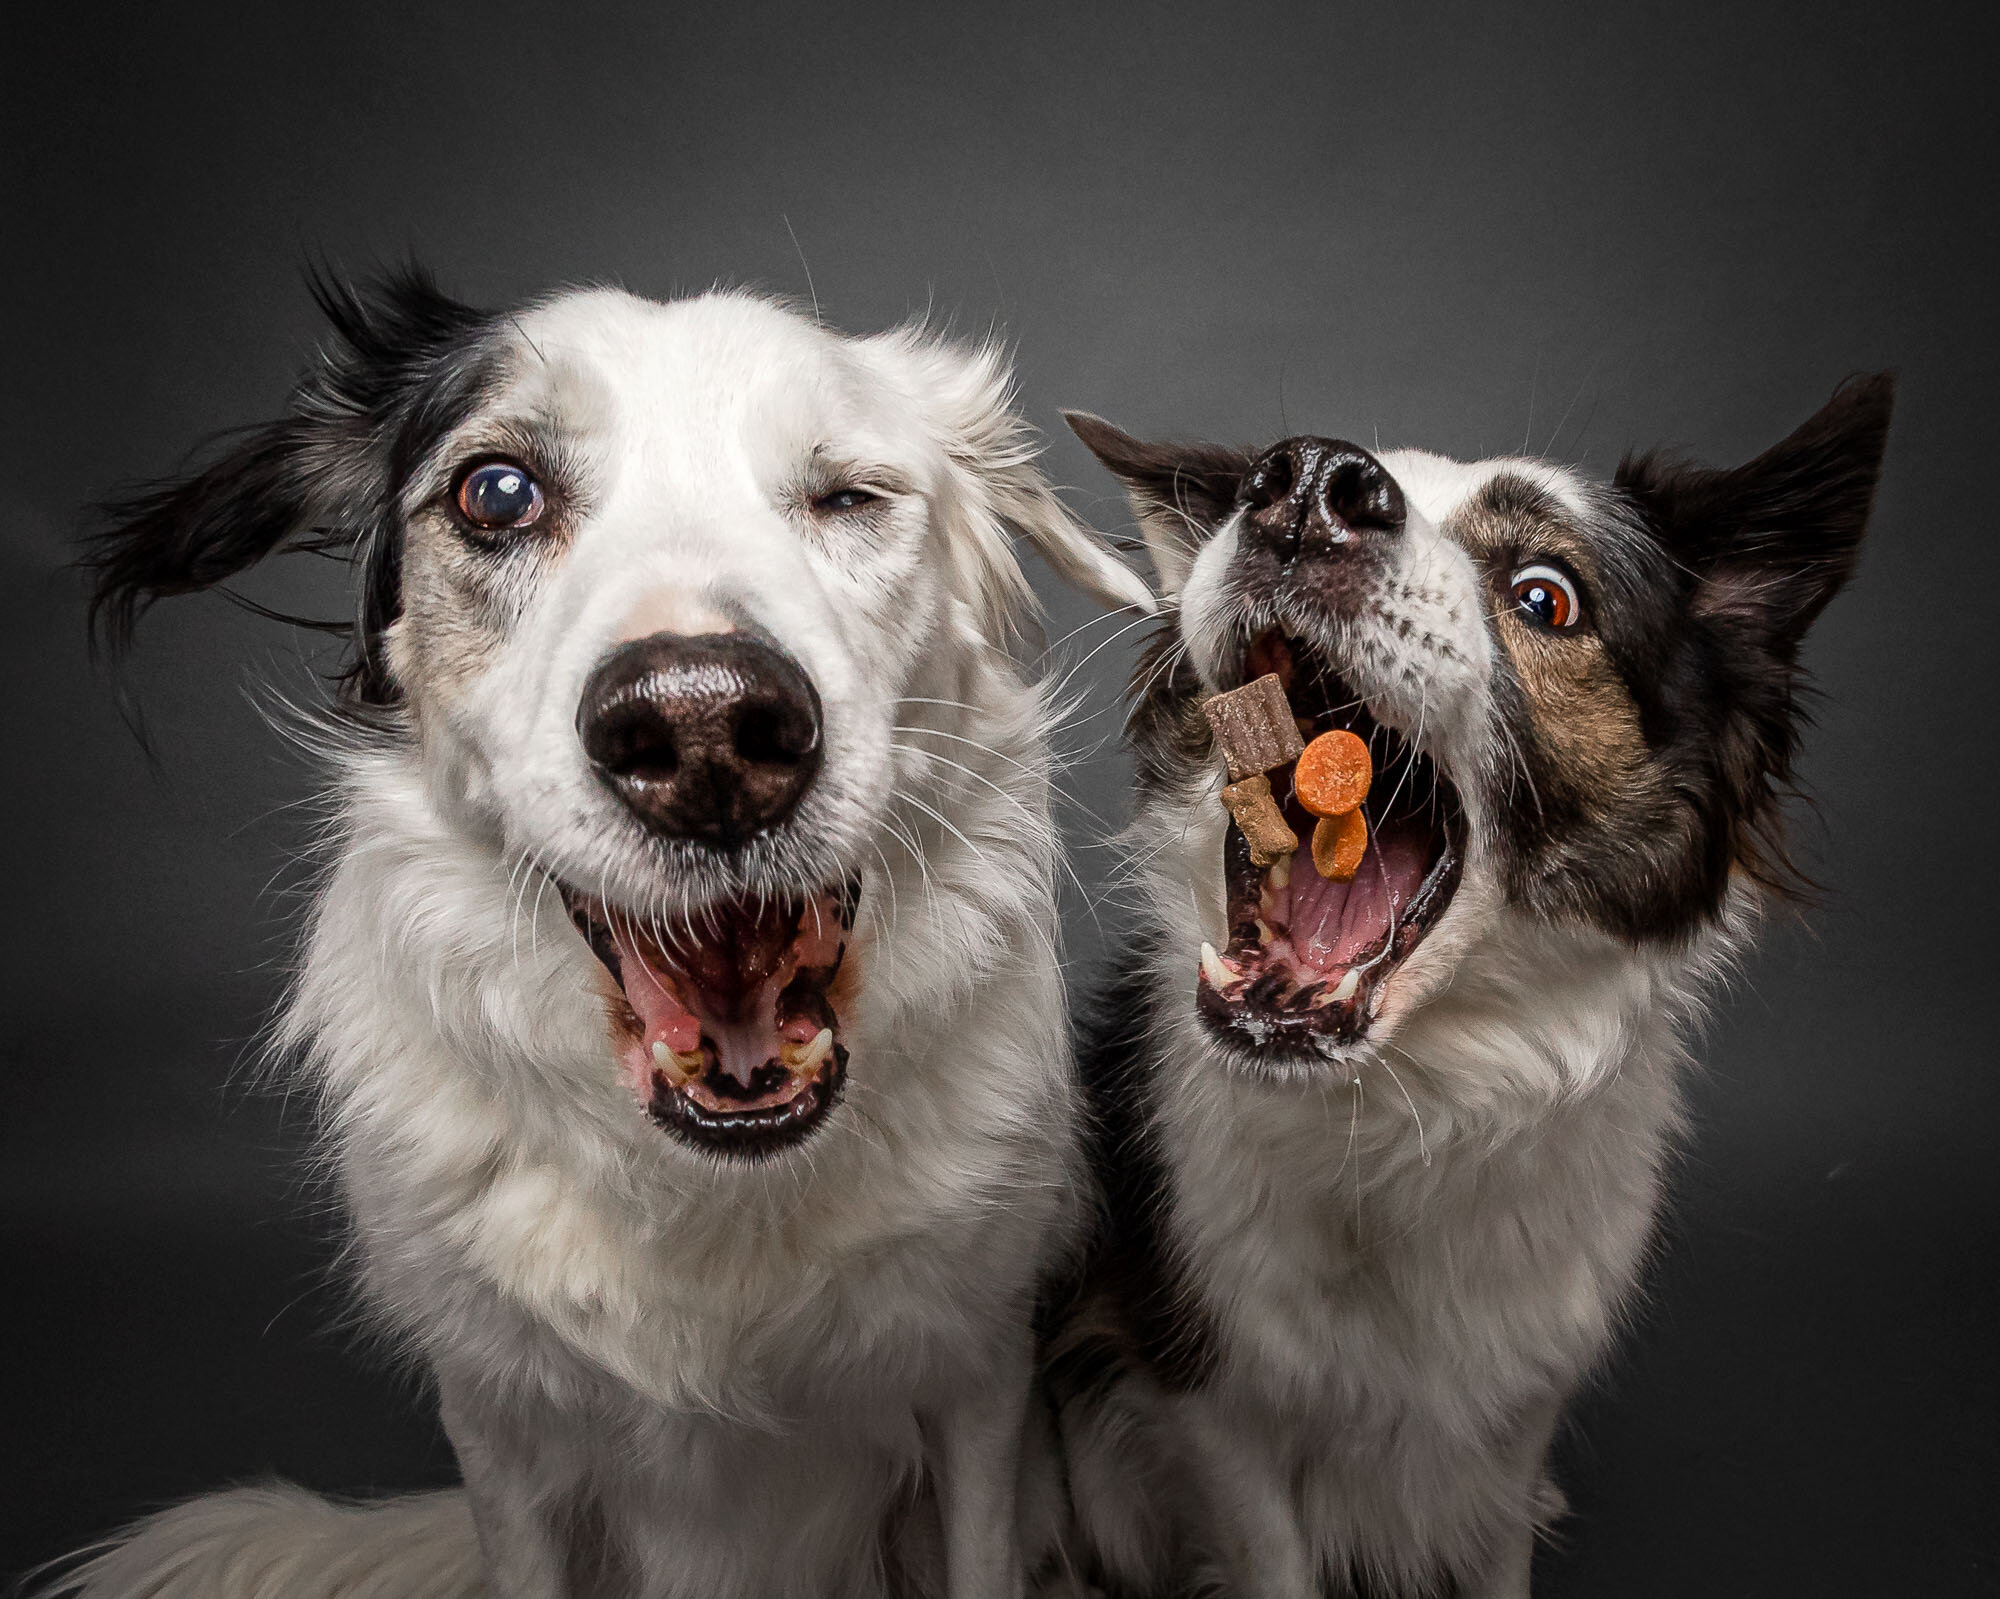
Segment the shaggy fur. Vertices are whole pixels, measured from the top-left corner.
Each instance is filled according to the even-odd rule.
[[[1262,453],[1143,444],[1090,417],[1073,425],[1130,490],[1174,611],[1137,669],[1130,719],[1140,792],[1128,843],[1140,899],[1132,962],[1096,997],[1084,1053],[1104,1217],[1055,1354],[1081,1573],[1113,1594],[1525,1596],[1534,1535],[1562,1510],[1544,1460],[1562,1406],[1606,1349],[1640,1272],[1682,1112],[1689,1033],[1784,871],[1778,802],[1797,745],[1800,637],[1852,568],[1886,436],[1892,386],[1882,377],[1853,384],[1787,441],[1733,473],[1640,458],[1604,487],[1540,460],[1454,461],[1297,439]],[[1298,929],[1263,925],[1291,884],[1253,868],[1217,797],[1224,780],[1199,704],[1283,660],[1295,714],[1359,716],[1382,762],[1370,807],[1395,808],[1394,784],[1437,782],[1426,819],[1448,903],[1425,929],[1390,921],[1350,1000],[1328,974],[1284,1012],[1290,977],[1248,978]],[[1572,585],[1582,617],[1558,628],[1549,567]]]
[[[1030,1315],[1038,1268],[1070,1227],[1074,1095],[1057,962],[1044,704],[1009,655],[1029,599],[1010,534],[1114,604],[1149,604],[1143,585],[1072,524],[1037,472],[997,355],[911,331],[848,339],[763,298],[724,292],[664,305],[605,290],[563,293],[510,317],[479,314],[409,276],[368,295],[325,291],[334,335],[285,418],[253,432],[211,469],[132,504],[97,552],[101,617],[117,636],[155,596],[206,587],[287,546],[346,549],[359,568],[353,654],[342,697],[320,730],[338,823],[281,1040],[315,1081],[369,1306],[433,1374],[466,1490],[344,1510],[293,1491],[228,1493],[160,1514],[88,1559],[68,1589],[98,1599],[296,1599],[309,1595],[835,1596],[1013,1594],[1055,1511],[1016,1492],[1031,1383]],[[716,1155],[669,1135],[620,1061],[633,1015],[564,904],[699,947],[717,911],[859,882],[839,981],[844,1095],[805,1141],[755,1158]],[[808,677],[824,710],[823,761],[793,815],[731,851],[645,833],[583,757],[578,697],[594,666],[624,639],[742,627],[776,642]],[[538,478],[545,513],[530,532],[486,534],[453,509],[469,464],[501,455]]]

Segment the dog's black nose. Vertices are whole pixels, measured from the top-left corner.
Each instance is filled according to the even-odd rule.
[[[1406,518],[1405,500],[1395,480],[1370,453],[1349,442],[1315,437],[1295,437],[1276,444],[1262,454],[1245,474],[1240,495],[1248,511],[1244,536],[1257,540],[1286,562],[1301,554],[1327,554],[1353,542],[1358,534],[1394,534],[1402,531]]]
[[[740,633],[688,636],[663,633],[625,644],[600,663],[585,686],[578,711],[578,731],[586,753],[598,773],[648,830],[729,849],[786,818],[817,774],[822,758],[822,709],[814,686],[798,665],[771,645]]]

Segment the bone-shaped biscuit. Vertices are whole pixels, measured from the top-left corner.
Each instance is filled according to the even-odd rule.
[[[1252,862],[1259,867],[1267,867],[1298,848],[1299,841],[1273,798],[1268,778],[1256,773],[1224,788],[1221,797],[1249,844]]]

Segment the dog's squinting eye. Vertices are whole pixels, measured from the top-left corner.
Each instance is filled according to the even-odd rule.
[[[1517,569],[1509,582],[1515,604],[1522,614],[1536,625],[1553,630],[1563,630],[1575,626],[1581,618],[1582,608],[1574,582],[1558,568],[1548,564],[1536,564]]]
[[[486,531],[511,531],[530,527],[540,519],[545,507],[545,497],[539,484],[525,468],[510,460],[491,460],[475,466],[462,477],[455,497],[459,511],[473,527]]]
[[[840,514],[861,510],[880,502],[883,496],[864,489],[849,487],[844,487],[814,496],[811,502],[812,510],[822,514]]]

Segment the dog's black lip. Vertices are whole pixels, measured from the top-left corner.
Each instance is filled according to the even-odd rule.
[[[698,1104],[657,1069],[650,1074],[646,1114],[655,1125],[686,1146],[729,1161],[755,1162],[801,1144],[816,1131],[844,1096],[849,1052],[837,1041],[819,1073],[792,1099],[780,1105],[740,1111],[716,1111]],[[618,985],[623,988],[622,962],[608,927],[596,912],[603,901],[557,878],[556,885],[573,924]],[[832,894],[843,931],[852,933],[863,884],[856,874],[835,887],[798,890],[801,904],[819,892]]]
[[[1313,1010],[1275,1004],[1290,985],[1276,972],[1266,972],[1232,1000],[1200,974],[1196,982],[1197,1011],[1206,1027],[1238,1057],[1280,1068],[1326,1065],[1328,1050],[1363,1042],[1373,1024],[1373,998],[1435,926],[1454,897],[1462,877],[1467,833],[1463,805],[1455,785],[1434,761],[1411,748],[1409,759],[1424,762],[1435,794],[1443,801],[1440,814],[1443,848],[1391,931],[1386,953],[1362,967],[1358,988],[1350,1000]],[[1226,687],[1238,686],[1253,676],[1253,659],[1261,640],[1278,638],[1309,683],[1288,688],[1288,694],[1311,692],[1326,703],[1310,716],[1326,726],[1351,725],[1361,715],[1408,748],[1404,735],[1375,717],[1364,696],[1355,692],[1319,649],[1283,628],[1240,634],[1228,658]],[[1262,871],[1249,860],[1249,845],[1233,826],[1225,834],[1224,878],[1232,912],[1236,909],[1235,885],[1240,881],[1261,882]],[[1232,922],[1228,954],[1243,948],[1243,931]],[[1294,999],[1320,986],[1309,984],[1294,992]]]
[[[647,1114],[656,1125],[686,1145],[726,1160],[748,1162],[764,1159],[801,1144],[818,1129],[843,1096],[849,1051],[837,1043],[820,1073],[792,1099],[781,1105],[757,1110],[716,1112],[699,1105],[667,1081],[663,1073],[654,1072]]]

